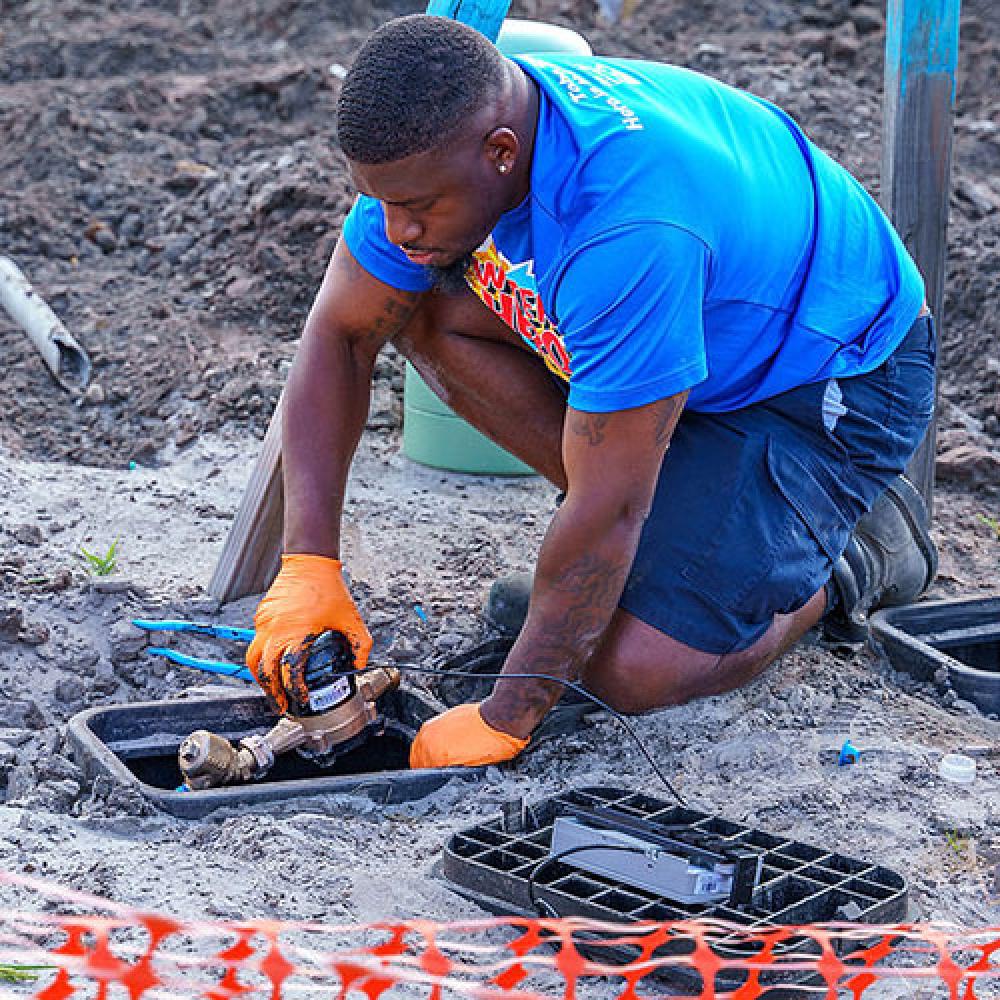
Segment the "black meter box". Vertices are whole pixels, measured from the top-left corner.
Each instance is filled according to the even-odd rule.
[[[895,923],[907,917],[907,889],[903,877],[884,866],[847,856],[836,849],[800,842],[622,788],[585,786],[533,804],[511,802],[497,818],[453,834],[443,854],[442,873],[452,888],[492,912],[509,915],[577,916],[612,922],[688,920],[701,917],[724,921],[749,929],[820,922]],[[788,944],[809,953],[816,943],[804,937]],[[674,970],[681,981],[691,971]],[[809,982],[805,972],[795,982]]]
[[[409,689],[398,689],[383,696],[378,703],[385,722],[380,732],[324,767],[293,752],[283,755],[263,781],[193,791],[180,789],[183,778],[178,767],[178,747],[193,730],[204,729],[221,734],[233,741],[268,731],[277,720],[262,693],[235,693],[231,695],[136,703],[88,709],[71,718],[67,733],[76,759],[90,779],[102,774],[121,784],[135,788],[157,807],[183,818],[199,818],[219,808],[245,808],[316,795],[362,795],[384,804],[417,800],[441,788],[449,779],[469,777],[468,769],[456,768],[413,771],[408,766],[409,747],[420,724],[440,712],[440,705]]]
[[[895,669],[907,672],[925,682],[944,678],[961,699],[972,702],[985,714],[1000,714],[1000,597],[925,602],[880,610],[871,617],[872,634],[881,644]]]

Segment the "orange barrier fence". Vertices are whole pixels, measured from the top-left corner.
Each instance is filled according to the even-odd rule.
[[[260,920],[238,922],[187,920],[134,909],[34,879],[0,872],[6,894],[44,896],[46,909],[0,910],[0,997],[35,997],[44,1000],[122,1000],[332,998],[426,997],[435,1000],[453,996],[488,1000],[585,999],[590,996],[635,1000],[698,997],[708,1000],[741,1000],[780,995],[857,1000],[876,982],[883,986],[877,996],[983,1000],[1000,996],[1000,926],[973,930],[937,925],[876,926],[840,924],[748,929],[712,921],[612,924],[580,919],[501,918],[447,923],[413,920],[346,926]],[[893,980],[897,992],[885,992],[886,980]]]

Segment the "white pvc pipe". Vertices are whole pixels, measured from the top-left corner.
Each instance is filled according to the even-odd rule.
[[[0,255],[0,303],[13,321],[24,331],[37,349],[56,380],[63,388],[74,393],[82,391],[90,380],[91,360],[47,304],[32,287],[18,267],[10,258]]]

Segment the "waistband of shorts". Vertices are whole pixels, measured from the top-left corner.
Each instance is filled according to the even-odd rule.
[[[916,318],[903,338],[892,353],[906,352],[912,350],[925,350],[934,346],[936,339],[936,326],[933,315],[928,312]]]

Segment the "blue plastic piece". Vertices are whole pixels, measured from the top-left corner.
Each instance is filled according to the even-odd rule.
[[[191,622],[180,620],[150,620],[137,618],[132,620],[132,624],[141,629],[152,632],[173,632],[200,635],[234,641],[245,642],[252,641],[255,634],[253,629],[207,623]],[[248,669],[240,664],[197,657],[164,647],[149,647],[148,652],[152,655],[162,656],[175,663],[210,673],[239,679],[248,682],[253,682],[254,678]]]
[[[235,678],[248,682],[253,682],[254,678],[247,668],[238,664],[195,657],[172,649],[161,647],[151,647],[146,651],[152,655],[162,656],[172,662],[209,673]]]
[[[197,634],[230,640],[248,642],[253,640],[256,632],[252,629],[205,623],[191,622],[176,620],[150,620],[137,618],[132,620],[132,624],[141,629],[148,631],[165,631]]]
[[[847,766],[857,763],[860,758],[860,752],[848,738],[844,742],[840,750],[837,762],[839,766]]]

